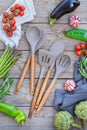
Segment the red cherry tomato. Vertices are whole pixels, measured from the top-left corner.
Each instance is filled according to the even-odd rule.
[[[86,42],[85,47],[87,50],[87,44]]]
[[[87,56],[87,49],[84,53],[85,56]]]
[[[76,55],[78,56],[82,56],[82,52],[80,51],[76,51]]]
[[[8,31],[6,32],[8,37],[12,37],[13,36],[13,32],[12,31]]]
[[[22,12],[21,10],[19,13],[20,16],[23,16],[24,14],[23,10]]]
[[[11,26],[15,25],[16,21],[13,19],[11,20],[9,21],[11,22],[9,22]]]
[[[15,25],[10,27],[11,31],[15,31],[17,29]]]
[[[84,49],[85,47],[85,43],[80,43],[81,49]]]
[[[19,12],[17,11],[14,12],[15,17],[17,17],[19,14]]]
[[[10,20],[14,18],[14,15],[13,14],[9,14],[8,18],[10,19]]]
[[[15,10],[15,7],[11,7],[10,10],[12,12],[16,11]]]
[[[6,18],[2,18],[2,23],[6,24],[7,23],[7,19]]]
[[[8,25],[4,25],[3,28],[4,31],[9,31],[9,26]]]
[[[8,17],[8,13],[6,12],[4,12],[3,15],[4,18],[7,18]]]
[[[16,3],[18,4],[15,4],[15,8],[18,9],[20,9],[20,4]]]
[[[25,10],[25,6],[20,6],[20,10],[23,11]]]
[[[81,50],[81,46],[79,44],[75,46],[76,51],[80,51]]]

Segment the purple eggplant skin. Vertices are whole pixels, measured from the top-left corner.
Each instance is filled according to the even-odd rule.
[[[80,1],[76,0],[63,0],[60,4],[56,6],[56,7],[52,12],[50,15],[50,25],[53,25],[56,21],[57,20],[65,14],[73,12],[79,5],[80,7]]]

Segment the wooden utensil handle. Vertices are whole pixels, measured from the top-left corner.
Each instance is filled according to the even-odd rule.
[[[53,80],[49,86],[46,92],[43,97],[39,106],[35,113],[35,116],[39,116],[38,115],[45,103],[51,92],[53,88],[56,81],[57,80]]]
[[[37,98],[39,94],[42,82],[42,79],[39,79],[37,84],[34,96],[32,102],[30,109],[30,111],[28,117],[31,118],[32,118],[32,116],[34,109]]]
[[[31,56],[31,64],[30,73],[31,71],[30,76],[30,94],[33,95],[34,95],[34,83],[35,71],[35,55],[33,53]]]
[[[24,67],[23,70],[23,71],[17,85],[14,93],[17,94],[18,94],[20,88],[22,84],[24,79],[29,67],[30,61],[30,57],[29,55],[27,62],[26,62]]]
[[[41,88],[41,90],[36,103],[35,108],[38,108],[39,104],[44,93],[49,79],[51,74],[51,70],[49,69],[46,75],[46,77]]]

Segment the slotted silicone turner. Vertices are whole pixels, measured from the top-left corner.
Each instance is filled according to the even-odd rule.
[[[43,97],[37,110],[36,111],[35,116],[37,116],[41,110],[44,105],[52,90],[55,84],[56,80],[60,73],[64,72],[70,65],[71,61],[70,57],[67,55],[62,55],[58,57],[56,61],[56,72],[52,81],[46,91]]]
[[[33,98],[32,103],[29,114],[29,118],[33,117],[32,116],[32,112],[33,113],[36,101],[41,87],[43,74],[47,68],[49,68],[55,60],[55,56],[54,53],[50,52],[52,51],[43,50],[45,49],[40,49],[39,52],[39,63],[41,67],[40,77],[39,78],[38,83],[36,87],[35,93]]]
[[[38,108],[40,102],[45,90],[50,77],[53,67],[54,67],[57,56],[61,54],[62,53],[63,53],[64,48],[64,44],[58,41],[54,42],[50,48],[50,51],[54,53],[55,57],[54,63],[53,61],[49,69],[48,70],[47,75],[46,73],[45,79],[41,88],[40,93],[37,100],[35,107],[36,108]]]

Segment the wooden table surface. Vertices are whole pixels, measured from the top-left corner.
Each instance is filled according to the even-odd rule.
[[[22,32],[22,37],[19,43],[18,49],[22,51],[22,56],[18,61],[15,66],[11,69],[11,78],[15,79],[14,80],[14,85],[11,90],[11,95],[3,99],[6,102],[11,103],[17,106],[27,114],[28,114],[30,105],[32,98],[32,97],[29,93],[29,88],[30,84],[29,77],[29,71],[27,74],[24,81],[22,86],[18,95],[14,95],[13,93],[19,79],[25,63],[30,51],[29,45],[27,41],[25,36],[26,30],[29,25],[36,25],[36,26],[41,28],[44,29],[44,30],[46,34],[46,40],[42,48],[48,49],[51,44],[55,41],[58,40],[64,43],[65,45],[64,53],[69,55],[71,57],[72,61],[70,68],[65,72],[61,74],[57,80],[57,81],[53,90],[43,109],[37,118],[35,117],[34,117],[30,120],[31,119],[27,119],[24,126],[17,125],[17,123],[12,119],[7,116],[3,115],[5,114],[0,113],[0,130],[54,130],[53,123],[53,118],[56,112],[53,107],[54,92],[56,88],[63,88],[63,86],[64,82],[68,79],[72,79],[73,77],[73,67],[74,63],[77,58],[75,55],[74,48],[75,45],[81,41],[72,40],[64,36],[63,31],[70,29],[70,27],[68,24],[68,19],[73,15],[78,15],[81,19],[81,24],[79,28],[86,29],[87,29],[87,0],[79,0],[81,1],[81,5],[80,6],[77,10],[70,14],[68,14],[59,19],[57,23],[51,27],[49,26],[48,21],[48,16],[53,9],[60,1],[58,0],[34,0],[34,3],[36,11],[36,15],[34,21],[27,23],[26,23],[22,25],[22,29],[23,33]],[[0,13],[1,13],[11,4],[16,0],[0,0]],[[35,81],[37,82],[40,70],[40,67],[38,63],[37,62],[37,55],[36,53],[35,71],[36,69],[35,76]],[[1,42],[0,45],[0,54],[3,52],[4,46]],[[72,130],[74,130],[73,127]],[[52,80],[52,75],[51,78]]]

